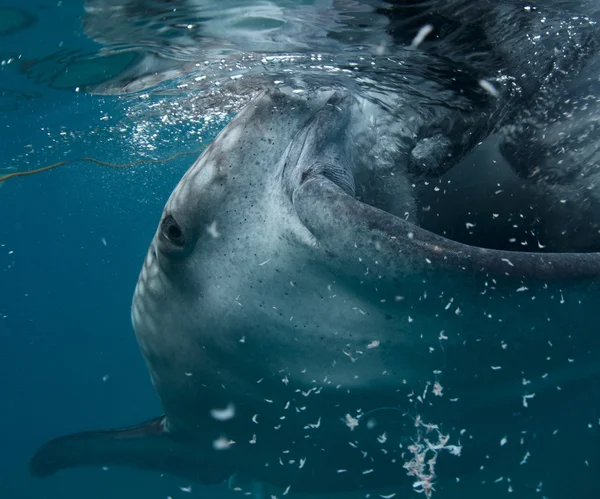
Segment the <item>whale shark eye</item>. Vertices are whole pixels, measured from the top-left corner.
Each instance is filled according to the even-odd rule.
[[[164,237],[175,246],[182,247],[184,246],[186,241],[183,231],[173,216],[169,215],[164,218],[161,224],[161,232]]]

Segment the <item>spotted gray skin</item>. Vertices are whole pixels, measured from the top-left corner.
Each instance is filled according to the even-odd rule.
[[[588,386],[598,375],[598,336],[590,329],[588,316],[597,304],[600,254],[544,254],[503,252],[466,246],[425,231],[410,222],[414,209],[408,175],[376,168],[369,158],[380,145],[377,130],[377,108],[343,90],[320,90],[303,97],[285,90],[263,92],[233,119],[184,176],[167,203],[143,267],[133,300],[132,316],[135,333],[166,414],[138,427],[66,436],[45,444],[32,459],[31,470],[41,476],[74,466],[123,465],[163,471],[203,483],[220,483],[235,475],[240,481],[257,480],[297,492],[341,492],[399,486],[408,491],[413,480],[401,466],[412,458],[407,446],[423,437],[437,443],[438,435],[418,422],[436,424],[453,445],[463,445],[460,458],[440,449],[437,490],[457,493],[455,477],[475,477],[472,484],[496,480],[498,471],[509,473],[515,485],[529,486],[553,466],[574,466],[555,457],[564,441],[544,437],[527,444],[541,455],[557,450],[552,460],[538,460],[522,471],[523,446],[498,446],[503,436],[517,442],[525,430],[545,432],[565,412],[564,394],[571,386]],[[224,422],[212,416],[211,410],[234,406],[236,416]],[[226,450],[214,444],[231,442]]]

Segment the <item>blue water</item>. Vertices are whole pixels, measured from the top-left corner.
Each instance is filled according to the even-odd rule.
[[[108,497],[110,491],[123,487],[118,474],[110,474],[88,487],[89,472],[58,476],[45,482],[32,481],[27,475],[27,461],[37,445],[50,436],[81,429],[141,420],[160,411],[132,333],[129,316],[131,297],[141,262],[166,197],[188,164],[182,163],[154,180],[154,192],[143,194],[141,178],[127,172],[102,170],[89,165],[79,164],[4,186],[0,200],[3,222],[0,232],[1,306],[2,315],[0,377],[4,403],[0,418],[1,460],[0,497],[11,497]],[[55,96],[50,115],[41,103],[19,111],[19,116],[2,116],[3,154],[10,158],[22,152],[24,136],[30,144],[44,144],[44,137],[34,133],[40,121],[51,127],[53,121],[64,122],[67,115],[70,126],[86,125],[86,113],[97,112],[101,108],[96,99],[72,94]],[[154,489],[146,482],[123,476],[134,493],[137,482],[141,491]],[[74,157],[91,154],[86,143],[79,143],[68,153]],[[127,161],[116,153],[113,159]]]
[[[140,269],[167,197],[195,158],[194,154],[160,164],[145,164],[126,169],[113,169],[79,161],[45,173],[7,181],[0,188],[0,389],[0,498],[85,499],[139,497],[150,499],[190,496],[179,487],[192,485],[174,477],[127,469],[83,469],[60,473],[42,481],[29,477],[27,462],[39,445],[53,437],[84,430],[117,427],[140,422],[162,413],[130,325],[131,299]],[[228,110],[212,124],[195,123],[196,134],[189,135],[189,126],[180,121],[166,130],[160,128],[161,116],[144,116],[145,129],[136,131],[136,119],[146,103],[166,101],[151,96],[147,102],[132,97],[93,94],[69,85],[64,88],[47,78],[54,70],[39,64],[25,76],[20,69],[24,60],[41,59],[64,49],[83,54],[94,53],[102,46],[83,34],[80,17],[84,11],[80,2],[47,2],[31,0],[26,8],[35,18],[34,25],[0,38],[0,60],[9,61],[0,70],[1,109],[0,118],[0,174],[42,167],[62,160],[89,157],[118,164],[144,158],[165,159],[176,153],[202,149],[215,136],[230,116]],[[218,497],[224,490],[192,484],[194,497]],[[142,149],[145,140],[154,147]],[[49,64],[55,69],[57,56]]]
[[[28,477],[28,460],[37,447],[48,438],[90,428],[108,428],[144,420],[161,412],[130,324],[130,303],[139,270],[165,201],[192,159],[188,156],[157,169],[143,166],[129,170],[111,170],[81,162],[36,176],[7,182],[0,191],[0,382],[2,397],[0,416],[0,498],[79,498],[134,497],[163,498],[179,491],[180,480],[129,470],[83,470],[38,481]],[[117,162],[132,161],[131,156],[85,135],[100,114],[122,114],[118,100],[91,96],[69,90],[56,90],[21,76],[13,63],[0,71],[1,87],[39,94],[35,99],[17,101],[18,108],[0,113],[0,156],[3,168],[11,164],[25,170],[65,159],[86,156]],[[33,29],[2,38],[1,60],[8,54],[39,55],[44,46],[62,42],[80,47],[92,44],[77,28],[78,4],[72,10],[31,2],[28,9],[41,15]],[[48,129],[60,139],[61,126],[82,134],[65,147],[46,135]],[[25,157],[30,143],[36,151]]]

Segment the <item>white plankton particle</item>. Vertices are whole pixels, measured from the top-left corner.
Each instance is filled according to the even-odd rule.
[[[301,470],[304,466],[306,461],[306,458],[301,458],[299,462],[299,467]]]
[[[215,239],[220,237],[220,234],[217,229],[217,224],[216,220],[209,225],[208,225],[206,229],[209,235]]]
[[[228,449],[232,446],[231,445],[235,444],[235,441],[228,439],[224,437],[220,437],[213,442],[213,448],[216,450],[224,450]]]
[[[501,447],[502,446],[506,445],[507,441],[507,437],[503,437],[500,442]]]
[[[256,444],[256,434],[253,434],[253,438],[248,442],[251,444]]]
[[[528,288],[524,286],[520,287],[515,291],[519,292],[522,292],[528,290]]]
[[[320,426],[321,421],[321,417],[320,416],[317,422],[318,423],[309,423],[305,428],[305,429],[312,428],[319,428]]]
[[[380,494],[380,497],[383,499],[393,499],[391,498],[395,497],[396,493],[391,493],[393,494],[385,495]]]
[[[433,386],[432,391],[432,393],[436,396],[443,396],[443,389],[442,385],[438,382],[436,381]]]
[[[258,424],[258,414],[255,414],[252,418],[252,422],[256,424]]]
[[[339,474],[344,473],[348,470],[342,469],[338,469],[337,472]]]
[[[107,374],[102,377],[102,381],[105,382],[109,379],[110,376]]]
[[[372,473],[375,470],[371,469],[367,469],[369,470],[365,470],[361,473],[364,475]]]
[[[417,48],[433,30],[433,26],[430,24],[426,24],[420,28],[417,34],[413,39],[410,45],[413,48]]]
[[[387,436],[385,432],[384,433],[377,437],[378,442],[383,444],[384,443],[387,441]]]
[[[535,397],[535,393],[533,394],[525,394],[522,398],[523,402],[523,406],[527,408],[528,406],[527,399],[531,399]]]
[[[180,486],[180,490],[183,492],[190,493],[192,492],[192,487],[190,486],[184,487],[186,486]]]
[[[484,90],[494,97],[497,98],[499,97],[499,93],[497,89],[495,88],[493,84],[486,80],[482,79],[477,83],[484,89]]]
[[[526,453],[523,458],[521,462],[520,461],[520,465],[522,465],[526,464],[527,461],[530,456],[530,452],[526,452]]]
[[[349,427],[352,432],[356,426],[357,427],[359,423],[357,419],[353,417],[349,414],[346,414],[344,422]]]
[[[513,267],[514,267],[514,265],[510,260],[506,258],[502,258],[501,261],[502,261]]]
[[[287,495],[290,490],[291,486],[289,484],[283,493],[283,495]]]
[[[219,421],[226,421],[231,419],[235,417],[235,406],[231,403],[229,403],[226,408],[222,409],[211,409],[210,413],[213,418]]]
[[[459,456],[461,455],[462,450],[462,446],[452,445],[447,445],[442,448],[444,448],[449,451],[452,455]]]
[[[358,425],[358,419],[354,418],[349,414],[346,414],[346,418],[347,419],[343,420],[346,424],[347,427],[350,428],[350,431],[354,431],[354,430]]]

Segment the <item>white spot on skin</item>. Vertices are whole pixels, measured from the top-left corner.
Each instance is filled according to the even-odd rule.
[[[213,409],[209,412],[213,418],[219,421],[226,421],[231,419],[235,417],[235,407],[231,402],[226,408],[222,409]]]
[[[217,223],[215,219],[206,229],[209,235],[214,238],[219,238],[221,234],[218,232],[217,227]]]

